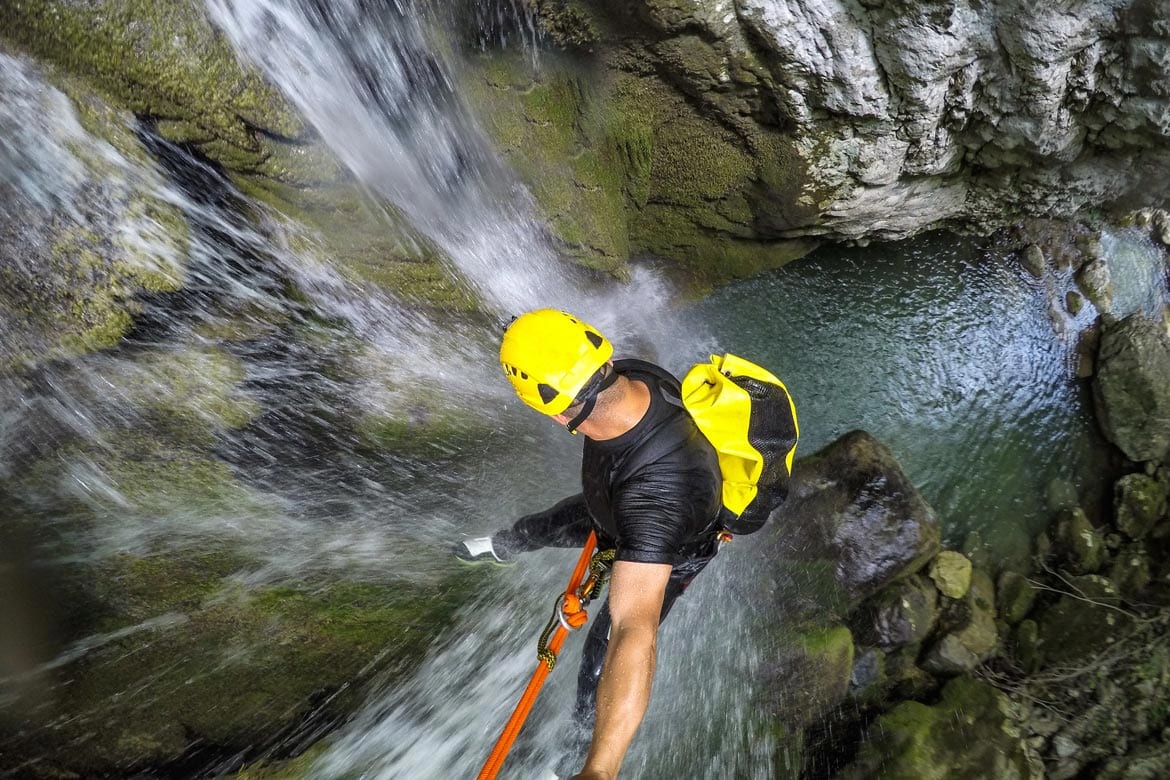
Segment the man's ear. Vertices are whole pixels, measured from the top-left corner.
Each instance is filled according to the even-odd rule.
[[[564,413],[560,413],[562,414],[550,415],[551,419],[555,420],[559,424],[563,426],[567,424],[572,418]]]

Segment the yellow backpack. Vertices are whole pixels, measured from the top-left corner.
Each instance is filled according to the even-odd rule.
[[[767,370],[741,357],[728,353],[692,367],[682,381],[681,400],[701,431],[717,451],[723,480],[722,497],[724,507],[731,516],[723,525],[733,534],[750,533],[760,528],[771,513],[786,497],[799,431],[795,407],[785,385]]]

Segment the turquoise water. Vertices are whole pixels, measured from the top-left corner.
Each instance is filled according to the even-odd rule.
[[[798,407],[803,434],[798,454],[808,454],[857,427],[870,431],[891,448],[911,479],[938,513],[948,541],[959,544],[973,530],[995,548],[1017,548],[1046,523],[1045,488],[1055,477],[1073,482],[1089,501],[1102,466],[1101,447],[1092,417],[1088,388],[1075,378],[1075,334],[1091,323],[1095,313],[1090,305],[1077,316],[1049,314],[1052,302],[1062,300],[1068,279],[1056,273],[1040,281],[1026,274],[1014,259],[994,256],[957,237],[936,234],[907,242],[865,249],[823,249],[785,268],[721,289],[693,308],[690,317],[714,333],[719,349],[744,355],[773,369],[788,385]]]

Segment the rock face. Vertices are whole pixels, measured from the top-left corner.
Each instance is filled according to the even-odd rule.
[[[799,461],[794,471],[790,495],[782,510],[780,526],[786,553],[799,559],[831,561],[835,580],[848,604],[858,602],[895,580],[918,571],[939,549],[939,529],[934,513],[912,486],[888,449],[866,432],[857,431],[844,436],[809,458]]]
[[[1094,385],[1094,396],[1098,419],[1107,437],[1119,447],[1128,458],[1137,461],[1161,459],[1170,447],[1170,341],[1163,324],[1136,314],[1103,329],[1098,355],[1098,367]]]
[[[1165,142],[1168,97],[1162,87],[1170,67],[1170,8],[1156,0],[1101,0],[1080,5],[1076,11],[1018,0],[991,4],[959,0],[931,3],[861,0],[641,0],[616,10],[614,4],[588,6],[599,35],[589,48],[611,73],[654,72],[715,121],[726,151],[704,148],[729,163],[741,149],[751,153],[755,170],[742,171],[751,185],[730,187],[720,195],[739,198],[738,222],[749,237],[901,237],[940,224],[997,225],[1010,213],[1065,213],[1124,194],[1131,185],[1165,187],[1157,172],[1170,158]],[[581,8],[582,3],[543,0],[541,7]]]

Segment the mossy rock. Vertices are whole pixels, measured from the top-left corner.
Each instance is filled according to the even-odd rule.
[[[813,628],[802,634],[782,638],[777,658],[762,672],[768,689],[760,692],[772,717],[784,723],[794,726],[806,725],[815,721],[832,708],[843,702],[849,693],[854,657],[854,646],[851,632],[844,626]]]
[[[949,550],[942,550],[932,561],[929,568],[929,576],[942,595],[952,599],[961,599],[966,595],[971,584],[972,564],[970,560],[960,552]]]
[[[30,743],[18,742],[17,755],[46,751],[48,763],[83,774],[127,771],[178,759],[195,740],[241,752],[265,745],[305,717],[337,717],[360,703],[358,689],[371,672],[402,673],[424,651],[447,612],[436,604],[444,599],[417,587],[334,582],[317,588],[267,586],[251,591],[225,588],[220,577],[234,561],[217,561],[213,552],[187,555],[120,556],[92,572],[106,609],[96,648],[51,672],[57,683],[28,724]],[[66,714],[65,723],[49,730],[48,725]]]
[[[63,4],[42,0],[23,0],[8,7],[2,36],[32,53],[86,79],[135,114],[168,118],[176,129],[185,122],[175,138],[179,142],[195,142],[211,158],[230,170],[256,172],[273,154],[272,138],[299,139],[306,134],[306,126],[273,86],[265,82],[256,71],[242,67],[225,37],[211,24],[201,3],[185,0],[160,4],[146,0],[101,0],[80,4]]]
[[[171,293],[183,286],[190,238],[187,222],[177,207],[160,194],[163,181],[130,128],[129,118],[74,82],[69,84],[71,97],[80,108],[75,114],[70,99],[43,80],[41,72],[17,65],[18,70],[7,74],[19,88],[36,91],[17,100],[23,122],[39,134],[34,139],[23,133],[12,141],[17,159],[35,159],[52,171],[41,175],[61,179],[51,202],[19,187],[0,218],[0,312],[6,326],[5,344],[0,352],[0,370],[34,367],[49,359],[75,357],[118,344],[142,308],[141,293]]]
[[[1122,477],[1115,483],[1114,490],[1115,522],[1118,528],[1132,539],[1143,539],[1165,515],[1167,507],[1167,495],[1165,487],[1157,480],[1142,473],[1134,473]]]
[[[884,780],[973,780],[993,777],[1004,780],[1030,780],[1044,776],[1039,758],[1031,754],[1010,715],[1009,703],[1005,696],[986,684],[967,677],[959,677],[949,682],[943,690],[941,701],[934,706],[912,701],[903,702],[878,718],[868,729],[857,760],[837,776],[845,780],[880,777]]]

